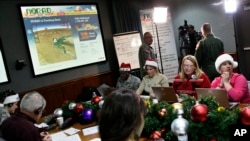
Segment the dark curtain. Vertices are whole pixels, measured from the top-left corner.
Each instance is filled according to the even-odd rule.
[[[127,32],[134,31],[138,31],[141,33],[140,13],[140,10],[146,9],[153,8],[152,0],[112,0],[112,11],[115,28],[114,26],[114,34],[117,33]]]

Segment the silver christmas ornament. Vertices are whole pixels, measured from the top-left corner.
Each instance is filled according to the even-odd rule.
[[[174,120],[173,121],[171,124],[171,129],[174,134],[178,137],[178,141],[188,141],[187,131],[188,127],[189,124],[187,120],[182,117],[183,112],[184,114],[183,109],[177,109],[177,111],[178,117]]]
[[[57,117],[59,117],[63,115],[63,110],[60,108],[58,108],[54,110],[54,115]]]
[[[76,106],[76,103],[70,103],[68,106],[69,110],[73,110]]]

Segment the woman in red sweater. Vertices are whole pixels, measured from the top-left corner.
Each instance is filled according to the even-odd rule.
[[[196,93],[195,88],[210,88],[210,81],[207,75],[200,69],[197,61],[195,57],[196,56],[188,55],[184,57],[181,64],[181,68],[180,73],[176,76],[175,77],[173,83],[173,87],[176,93],[179,94],[187,94],[196,98],[197,98],[197,94]]]

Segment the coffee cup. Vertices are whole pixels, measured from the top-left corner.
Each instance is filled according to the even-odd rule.
[[[57,119],[56,120],[58,125],[61,126],[62,125],[64,121],[63,117],[57,117]]]

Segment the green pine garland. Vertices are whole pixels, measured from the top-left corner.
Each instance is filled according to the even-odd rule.
[[[233,110],[229,110],[219,106],[219,104],[215,101],[213,97],[201,97],[198,101],[200,104],[204,104],[208,106],[209,110],[208,117],[207,121],[203,122],[199,122],[191,120],[190,112],[191,108],[195,105],[197,101],[192,97],[183,95],[181,97],[183,100],[182,104],[184,112],[183,117],[189,122],[188,131],[188,136],[189,140],[196,141],[203,139],[207,140],[214,139],[221,141],[229,141],[229,126],[237,123],[239,116],[240,109],[234,108]],[[152,99],[148,99],[144,101],[147,107],[147,113],[145,119],[145,123],[143,131],[143,136],[150,138],[150,135],[155,131],[162,131],[161,137],[168,141],[177,141],[177,138],[171,130],[171,124],[173,120],[177,118],[176,109],[174,109],[173,105],[166,102],[161,102],[154,105]],[[63,111],[63,116],[67,117],[74,116],[78,116],[80,115],[75,115],[74,110],[70,110],[68,106],[73,101],[71,101],[61,107]],[[84,109],[88,108],[89,109],[93,109],[96,114],[100,110],[99,105],[87,102],[79,102],[83,105]],[[162,109],[166,109],[166,114],[162,116],[159,115],[159,113]]]
[[[208,117],[207,121],[201,122],[193,121],[190,116],[190,109],[196,104],[196,100],[189,96],[182,96],[183,101],[182,103],[184,112],[183,116],[189,123],[188,130],[188,134],[189,140],[196,141],[201,139],[199,138],[205,138],[205,140],[214,139],[221,141],[229,141],[229,126],[236,123],[239,117],[240,110],[237,108],[230,110],[220,107],[218,103],[211,97],[203,97],[198,100],[200,104],[204,104],[208,106],[209,110]],[[148,112],[145,119],[145,124],[143,132],[144,135],[147,135],[149,138],[153,131],[160,131],[163,129],[166,131],[162,133],[162,137],[167,141],[174,141],[178,139],[173,133],[170,126],[172,122],[177,116],[172,105],[165,102],[161,102],[154,105],[148,105]],[[158,111],[159,111],[163,108],[167,109],[167,114],[163,117],[159,116]]]
[[[81,116],[79,115],[75,115],[75,114],[74,110],[70,110],[69,108],[69,104],[71,103],[75,103],[73,101],[69,101],[69,102],[65,104],[61,107],[63,111],[63,116],[67,118],[69,117],[76,116]],[[96,114],[99,109],[99,105],[98,104],[94,104],[89,102],[80,102],[81,105],[82,103],[83,108],[86,109],[92,109]]]

